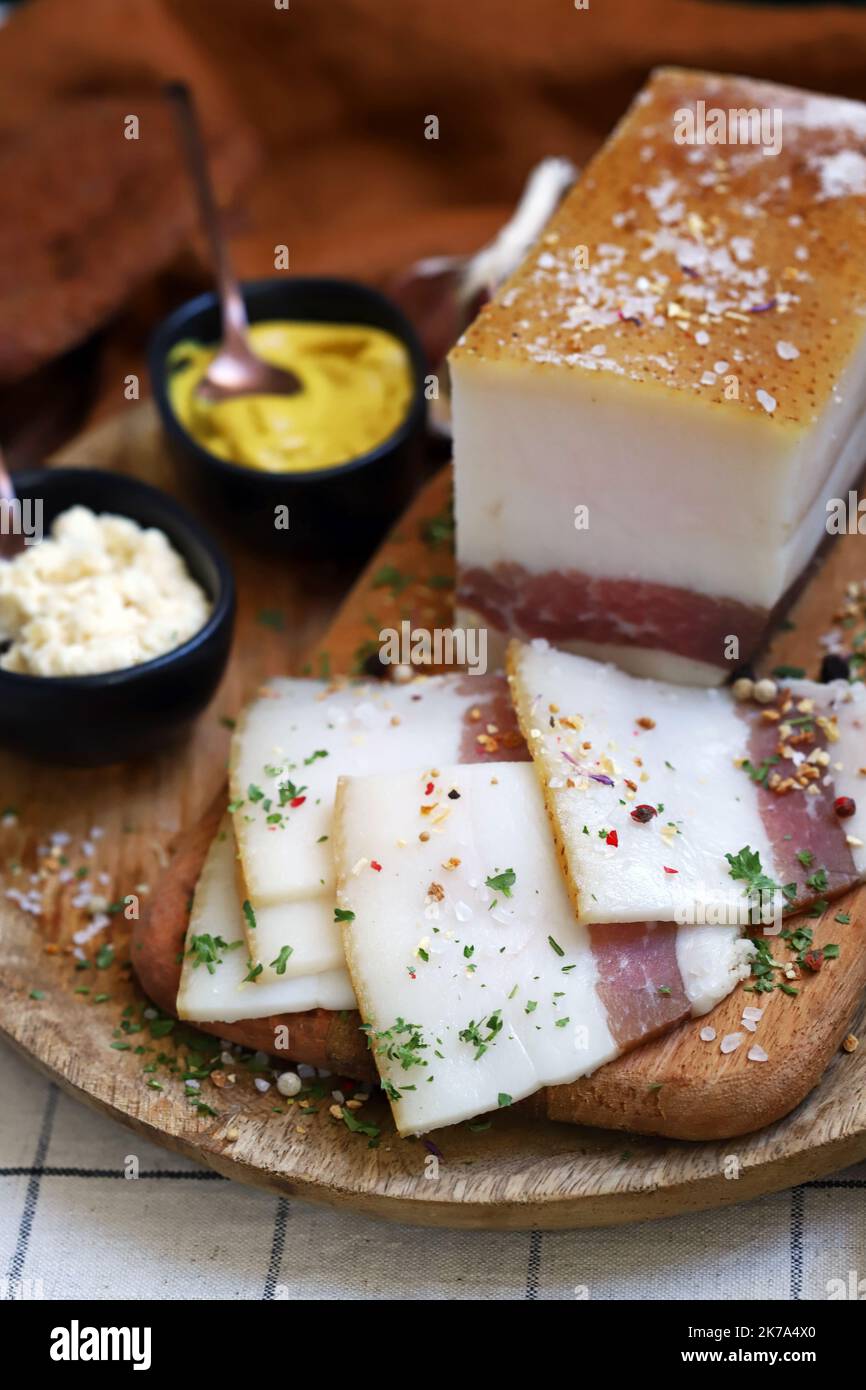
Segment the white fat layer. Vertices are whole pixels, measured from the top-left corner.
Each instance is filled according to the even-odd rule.
[[[490,568],[501,561],[518,562],[534,574],[574,569],[601,578],[635,578],[772,609],[825,534],[827,497],[843,496],[859,475],[866,446],[866,341],[861,343],[817,419],[803,428],[786,427],[716,399],[691,398],[686,392],[577,367],[483,363],[461,355],[452,364],[458,566]],[[574,530],[574,510],[579,503],[589,508],[589,528]],[[611,641],[627,644],[627,634],[611,630]]]
[[[738,983],[749,976],[755,949],[750,940],[742,936],[740,926],[683,925],[678,928],[676,943],[677,963],[686,993],[696,1017],[707,1013],[733,990]]]
[[[609,662],[634,675],[667,681],[677,684],[708,687],[719,685],[727,679],[731,672],[725,668],[671,653],[660,647],[654,648],[573,640],[557,642],[558,649],[602,662]],[[484,629],[487,634],[487,651],[488,665],[491,670],[503,668],[508,642],[512,635],[490,626],[481,613],[464,605],[457,605],[456,622],[458,628]]]
[[[255,930],[244,917],[244,929],[248,952],[251,958],[263,967],[258,983],[280,979],[273,964],[286,944],[293,948],[284,973],[286,977],[314,975],[322,972],[343,968],[344,960],[340,930],[334,919],[334,891],[328,895],[254,907]]]
[[[587,931],[575,923],[558,865],[542,799],[529,764],[443,767],[432,796],[425,795],[426,779],[413,773],[342,780],[337,809],[338,894],[341,907],[356,914],[344,928],[347,960],[365,1019],[376,1032],[392,1032],[392,1039],[372,1039],[382,1077],[401,1093],[391,1103],[400,1133],[421,1133],[498,1108],[501,1096],[517,1101],[545,1085],[569,1082],[592,1071],[618,1053],[596,988],[597,974]],[[418,1053],[427,1065],[402,1066],[378,1049],[409,1042],[409,1033],[394,1031],[398,1019],[416,1026],[426,1047]],[[504,1025],[481,1057],[459,1034],[474,1023],[486,1037],[485,1021],[498,1012]],[[516,874],[510,897],[484,881],[510,869]],[[372,858],[382,865],[380,872],[357,865]],[[434,803],[437,811],[422,816],[420,807]]]
[[[337,777],[417,766],[424,757],[434,765],[459,759],[463,716],[477,698],[470,678],[440,677],[401,686],[384,683],[334,688],[318,681],[282,679],[269,681],[267,692],[249,706],[234,734],[230,783],[232,803],[242,802],[233,815],[246,884],[256,913],[268,904],[327,895],[333,891],[334,869],[330,833]],[[290,779],[306,800],[298,807],[279,806],[280,786]],[[271,801],[270,815],[282,812],[284,824],[269,827],[264,799]],[[250,800],[250,785],[264,793],[260,800]]]
[[[697,913],[710,913],[709,920],[736,922],[743,905],[744,884],[731,878],[725,856],[747,846],[758,851],[765,871],[772,877],[776,861],[760,815],[754,785],[733,760],[747,753],[748,725],[738,717],[728,692],[674,686],[633,678],[618,670],[535,643],[520,647],[515,688],[531,751],[544,782],[566,854],[567,870],[578,899],[582,922],[704,920]],[[646,824],[635,823],[630,812],[640,803],[664,808]],[[616,830],[619,847],[611,848],[599,832]],[[580,728],[571,731],[558,722],[564,716],[580,720]],[[612,777],[613,787],[592,780],[588,772]],[[549,728],[551,703],[558,709],[556,728]],[[636,722],[643,717],[655,723],[645,731]],[[638,785],[636,794],[625,788],[626,777]]]
[[[206,855],[194,896],[177,999],[178,1017],[192,1021],[229,1023],[320,1008],[338,1010],[356,1007],[351,983],[344,967],[299,977],[275,977],[270,981],[243,982],[249,966],[243,927],[243,916],[236,885],[235,844],[228,816]],[[195,966],[188,953],[194,936],[205,934],[222,939],[231,949],[225,950],[211,975],[204,964]]]

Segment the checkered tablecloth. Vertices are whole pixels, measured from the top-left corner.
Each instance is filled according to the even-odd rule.
[[[624,1228],[568,1232],[461,1232],[404,1227],[278,1198],[231,1183],[141,1139],[62,1094],[15,1054],[0,1046],[0,1276],[7,1299],[27,1293],[51,1300],[104,1299],[540,1299],[826,1299],[829,1280],[866,1277],[866,1166],[735,1208]],[[124,1160],[132,1153],[140,1160],[138,1180],[124,1178]]]
[[[738,1207],[635,1226],[575,1232],[467,1232],[411,1228],[281,1198],[235,1184],[149,1143],[64,1095],[11,1050],[0,1044],[0,1299],[32,1295],[50,1300],[466,1299],[572,1300],[587,1291],[591,1300],[826,1299],[831,1280],[851,1285],[866,1279],[866,1165]],[[139,1160],[138,1179],[128,1181],[123,1170],[130,1153]],[[0,26],[12,7],[0,1]]]

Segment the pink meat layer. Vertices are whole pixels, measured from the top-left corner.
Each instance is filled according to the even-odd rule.
[[[725,643],[732,633],[738,636],[744,657],[758,647],[771,616],[767,610],[730,599],[719,599],[679,588],[631,579],[599,579],[575,570],[531,573],[518,563],[501,562],[492,571],[481,568],[465,568],[459,576],[458,603],[481,614],[494,629],[526,639],[544,638],[556,645],[571,641],[629,645],[666,652],[725,668]]]
[[[530,755],[520,731],[515,710],[511,701],[507,679],[501,675],[472,676],[468,674],[458,686],[459,696],[475,696],[475,703],[464,712],[459,762],[467,764],[483,762],[514,761],[530,761]]]
[[[796,764],[778,754],[778,725],[763,718],[760,711],[750,704],[737,709],[751,725],[749,744],[749,762],[760,776],[767,762],[766,775],[756,785],[760,815],[773,848],[775,865],[773,876],[780,885],[796,884],[796,895],[790,898],[791,907],[801,909],[821,898],[837,895],[858,882],[859,877],[846,836],[845,821],[834,812],[836,793],[830,768],[825,769],[822,777],[811,784],[819,789],[815,795],[797,787],[779,795],[766,785],[770,771],[784,780],[797,773]],[[809,723],[793,734],[785,746],[797,746],[807,754],[814,749],[828,749],[832,760],[833,748],[818,725]],[[808,862],[798,858],[800,852]]]
[[[642,923],[590,926],[590,942],[599,975],[597,987],[612,1036],[622,1051],[663,1034],[690,1015],[691,1010],[679,970],[676,949],[677,927],[674,923]],[[500,676],[466,677],[465,693],[476,693],[477,699],[465,716],[461,761],[468,763],[491,761],[527,761],[530,755],[519,730],[506,679]]]
[[[679,970],[676,951],[677,927],[675,923],[639,923],[594,925],[589,928],[593,954],[599,974],[596,988],[607,1013],[608,1025],[615,1041],[623,1051],[666,1032],[691,1014],[691,1008]]]

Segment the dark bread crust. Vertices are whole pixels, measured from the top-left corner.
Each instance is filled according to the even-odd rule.
[[[132,942],[132,963],[143,990],[161,1010],[176,1017],[176,999],[180,976],[180,963],[193,895],[206,853],[217,831],[226,803],[226,792],[222,789],[203,817],[179,837],[172,859],[158,882],[146,912],[134,924]],[[255,1050],[328,1069],[359,1080],[375,1079],[375,1072],[357,1012],[342,1014],[319,1008],[302,1013],[273,1016],[236,1023],[194,1023],[194,1028]],[[291,1040],[291,1051],[276,1045],[276,1030],[285,1027]]]

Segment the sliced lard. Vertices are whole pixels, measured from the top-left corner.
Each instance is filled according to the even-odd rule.
[[[511,1104],[541,1087],[572,1081],[718,1001],[748,972],[749,948],[731,928],[709,929],[717,933],[717,949],[695,950],[679,937],[697,930],[668,923],[632,923],[618,929],[579,926],[568,898],[539,788],[529,765],[511,764],[443,767],[435,778],[412,773],[342,779],[338,793],[335,838],[346,958],[375,1058],[401,1134],[424,1132]]]
[[[781,688],[768,704],[738,703],[728,690],[690,688],[634,678],[612,667],[536,643],[511,645],[509,663],[512,692],[550,813],[574,905],[582,922],[607,923],[649,920],[745,925],[756,904],[750,888],[762,889],[764,911],[775,916],[845,890],[866,872],[863,829],[866,789],[860,770],[866,761],[866,687],[839,682],[824,686],[801,681]],[[854,815],[839,815],[839,795],[851,795]]]
[[[517,728],[504,677],[456,675],[416,679],[402,686],[388,682],[330,683],[300,679],[273,679],[240,718],[233,740],[230,773],[230,805],[240,853],[241,894],[252,906],[246,922],[250,954],[263,968],[262,979],[274,978],[271,963],[286,942],[293,947],[285,972],[303,975],[342,967],[342,946],[333,919],[334,865],[331,837],[334,797],[338,777],[450,762],[529,757]]]
[[[238,896],[235,865],[236,849],[230,820],[227,816],[208,852],[196,887],[185,944],[177,1002],[178,1017],[192,1021],[230,1023],[320,1008],[336,1010],[355,1008],[354,993],[344,966],[304,976],[276,977],[271,981],[247,980],[251,966],[244,935],[242,906]],[[207,938],[210,968],[196,947],[196,938]]]

